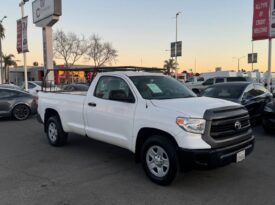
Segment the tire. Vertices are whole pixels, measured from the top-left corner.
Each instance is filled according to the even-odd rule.
[[[142,146],[141,155],[141,159],[144,171],[151,181],[160,185],[166,186],[173,182],[177,174],[178,170],[178,163],[177,148],[170,140],[163,136],[157,135],[159,136],[153,136],[146,140]]]
[[[31,112],[30,108],[26,105],[22,104],[15,106],[12,112],[12,117],[17,120],[20,121],[22,121],[28,119],[29,115],[30,117]]]
[[[57,147],[63,146],[67,143],[68,135],[63,129],[60,121],[59,117],[55,116],[54,117],[50,117],[46,123],[46,132],[47,138],[49,142],[50,145]]]

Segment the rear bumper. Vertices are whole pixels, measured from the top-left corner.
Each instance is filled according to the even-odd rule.
[[[255,139],[253,135],[250,139],[244,141],[237,144],[232,145],[221,148],[204,150],[190,150],[182,149],[180,150],[180,154],[181,162],[183,166],[184,167],[189,166],[187,167],[202,166],[215,168],[216,167],[224,166],[231,163],[236,162],[237,153],[241,152],[241,151],[245,150],[245,155],[247,156],[253,151]]]

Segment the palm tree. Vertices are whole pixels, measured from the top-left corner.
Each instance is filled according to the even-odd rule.
[[[166,73],[167,75],[171,75],[172,72],[177,69],[177,63],[172,59],[168,59],[170,60],[166,60],[164,63],[164,69],[166,69]]]
[[[3,38],[4,40],[5,36],[5,30],[1,22],[0,25],[0,61],[2,64],[1,60],[2,62],[2,42],[1,42]],[[0,76],[1,80],[0,79],[1,83],[3,79],[3,75]],[[0,73],[2,73],[2,70],[0,70]],[[0,69],[2,69],[1,67]]]
[[[0,22],[0,38],[1,40],[5,38],[5,30],[2,24]]]
[[[4,75],[7,83],[8,81],[9,83],[9,67],[12,66],[17,66],[17,64],[15,60],[13,60],[14,56],[13,54],[8,54],[10,55],[3,55],[4,69]]]

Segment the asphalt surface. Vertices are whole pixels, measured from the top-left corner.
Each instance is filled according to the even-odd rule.
[[[126,204],[151,204],[220,205],[275,205],[275,136],[266,135],[260,127],[255,128],[254,132],[256,137],[256,148],[253,154],[243,162],[214,170],[201,171],[197,170],[184,174],[180,174],[174,183],[168,187],[161,187],[150,182],[144,174],[140,164],[135,163],[133,157],[128,151],[92,140],[85,137],[70,135],[69,144],[61,148],[55,148],[48,145],[42,126],[33,119],[22,122],[0,119],[0,205],[64,205],[117,204],[121,205]]]

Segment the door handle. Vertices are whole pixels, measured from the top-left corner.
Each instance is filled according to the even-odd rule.
[[[89,104],[88,102],[88,106],[92,107],[96,107],[96,103],[94,103],[90,102]]]

